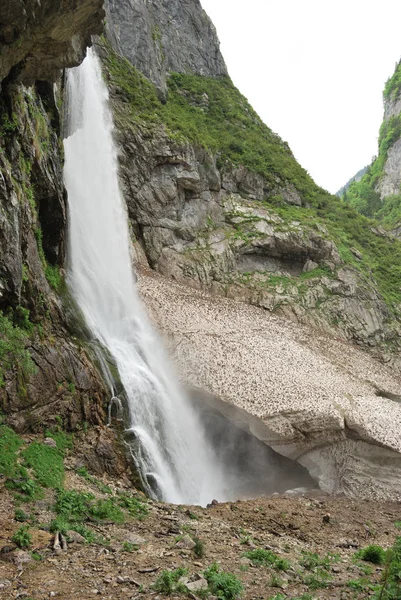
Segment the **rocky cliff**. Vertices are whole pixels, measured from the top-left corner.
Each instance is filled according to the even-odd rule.
[[[65,254],[66,200],[62,174],[63,155],[60,129],[62,97],[61,68],[78,64],[82,60],[91,34],[101,31],[103,15],[102,3],[97,0],[78,2],[65,0],[60,3],[49,2],[2,2],[0,9],[1,90],[0,98],[0,402],[2,411],[10,414],[10,423],[20,430],[37,429],[60,418],[66,426],[73,427],[85,421],[99,423],[104,421],[103,407],[104,395],[103,382],[82,344],[73,338],[67,328],[66,311],[59,298],[64,288],[62,268]]]
[[[184,354],[175,353],[186,381],[216,396],[234,422],[229,406],[244,410],[243,428],[252,431],[250,423],[263,422],[261,438],[282,453],[305,463],[319,482],[326,468],[342,480],[329,491],[343,491],[360,483],[347,479],[349,467],[372,473],[379,479],[378,465],[383,460],[398,466],[400,448],[385,428],[399,421],[399,405],[394,403],[396,381],[376,373],[372,385],[354,385],[342,368],[340,400],[316,383],[313,405],[325,397],[324,411],[312,409],[308,403],[291,405],[291,390],[284,386],[281,396],[263,376],[263,354],[257,353],[258,368],[252,369],[253,345],[275,352],[260,341],[269,334],[263,325],[264,309],[323,329],[338,337],[358,343],[399,370],[401,245],[398,240],[316,185],[295,160],[288,145],[265,125],[228,78],[214,29],[196,0],[177,2],[109,1],[106,5],[108,37],[97,42],[111,96],[120,151],[121,183],[128,209],[139,264],[193,287],[255,305],[255,309],[233,302],[221,330],[211,329],[186,346],[189,325],[197,314],[196,302],[176,339]],[[69,428],[105,422],[105,388],[89,349],[83,328],[72,317],[74,310],[64,284],[66,205],[62,178],[61,111],[63,95],[58,69],[79,63],[90,34],[100,32],[103,13],[97,1],[60,3],[25,4],[3,3],[0,24],[4,54],[0,100],[0,339],[0,401],[11,425],[20,430],[38,430],[59,418]],[[224,387],[231,371],[220,363],[232,346],[229,322],[235,324],[234,339],[244,329],[252,334],[245,350],[232,352],[232,372],[241,371],[243,357],[247,359],[246,377],[228,390]],[[371,396],[384,380],[391,396],[373,431],[359,403],[378,411],[379,401]],[[318,357],[306,371],[307,381],[297,381],[293,371],[286,374],[293,387],[309,387],[308,373],[320,362]],[[218,342],[209,357],[199,351],[204,334]],[[154,298],[170,314],[178,299],[166,292],[162,300]],[[390,467],[379,487],[383,491],[396,487]],[[374,363],[358,355],[367,379],[374,370]],[[147,298],[158,325],[169,320]],[[342,461],[345,453],[356,453],[364,467]],[[252,385],[270,393],[257,405]],[[220,367],[211,380],[206,377],[213,356]],[[224,305],[209,299],[201,310],[211,318],[212,306]],[[348,383],[359,399],[346,398]],[[105,445],[100,438],[98,452],[101,456]],[[225,382],[218,378],[225,368]],[[184,40],[177,51],[177,38]],[[201,372],[190,370],[196,363]],[[296,423],[302,413],[302,427]]]
[[[395,73],[387,81],[383,94],[384,106],[384,115],[379,134],[379,147],[378,156],[375,158],[360,182],[354,182],[346,192],[345,197],[346,201],[353,206],[363,214],[378,218],[388,230],[397,236],[399,235],[398,226],[401,219],[401,62],[396,65]]]
[[[122,185],[135,235],[140,242],[148,264],[166,276],[265,308],[297,321],[312,324],[373,350],[376,355],[399,366],[398,356],[401,296],[395,273],[401,266],[401,246],[376,225],[365,220],[345,204],[317,187],[296,161],[287,145],[263,123],[227,77],[206,77],[182,73],[169,73],[167,98],[161,103],[153,85],[134,67],[104,42],[99,47],[112,96],[121,156]]]
[[[106,25],[107,36],[115,50],[126,58],[157,86],[163,97],[167,91],[167,77],[170,72],[191,73],[198,75],[216,77],[228,75],[225,64],[219,49],[219,43],[214,26],[201,7],[199,0],[108,0],[105,5],[107,14]]]

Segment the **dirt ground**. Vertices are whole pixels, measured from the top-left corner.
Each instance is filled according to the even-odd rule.
[[[296,598],[300,597],[321,599],[370,598],[372,583],[380,581],[384,567],[358,562],[354,556],[357,550],[371,544],[378,544],[388,549],[398,533],[394,523],[401,518],[401,506],[396,503],[375,503],[324,496],[318,493],[310,493],[300,497],[286,496],[264,497],[252,500],[213,505],[208,508],[177,506],[148,501],[149,515],[142,521],[133,519],[121,524],[91,522],[87,526],[106,539],[103,543],[68,542],[68,549],[56,552],[53,547],[54,534],[32,525],[32,546],[27,550],[18,549],[10,539],[21,524],[14,520],[14,500],[3,486],[0,490],[0,598],[41,600],[52,598],[60,600],[100,598],[106,600],[161,598],[166,596],[151,589],[163,570],[186,566],[190,578],[195,578],[213,563],[218,563],[222,569],[236,575],[243,583],[243,599]],[[243,554],[257,548],[266,549],[289,561],[285,570],[278,571],[266,566],[256,566]],[[32,507],[38,523],[47,522],[52,499],[50,495]],[[70,471],[65,486],[94,492],[94,486]],[[326,558],[325,569],[308,569],[305,565],[305,552],[312,552]],[[189,537],[200,539],[204,556],[195,556],[194,550],[185,547]],[[103,482],[124,491],[124,484],[103,477]],[[137,542],[128,552],[124,540]],[[365,577],[366,567],[372,572]],[[173,597],[189,595],[173,593]]]

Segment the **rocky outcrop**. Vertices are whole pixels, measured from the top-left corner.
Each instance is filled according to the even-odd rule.
[[[0,73],[0,82],[13,70],[13,77],[31,86],[36,80],[54,81],[62,68],[74,66],[82,61],[87,46],[91,44],[90,36],[101,32],[104,13],[102,8],[103,0],[64,0],[60,2],[29,0],[3,0],[0,7],[0,46],[1,50]]]
[[[397,346],[399,327],[374,285],[350,264],[344,263],[326,227],[308,216],[299,221],[297,214],[278,212],[270,200],[278,197],[287,206],[300,206],[304,200],[292,185],[278,182],[274,188],[260,176],[243,167],[217,167],[216,158],[210,153],[194,146],[172,140],[161,126],[151,127],[130,122],[126,114],[127,104],[113,87],[112,92],[119,141],[122,186],[136,238],[140,240],[149,265],[162,274],[197,287],[207,287],[210,291],[247,302],[281,314],[300,322],[317,325],[327,331],[372,349],[386,361],[390,360],[389,344]],[[356,249],[352,249],[354,261],[358,262],[362,257]]]
[[[342,342],[266,313],[260,309],[230,300],[211,296],[171,282],[159,276],[143,274],[140,279],[141,295],[154,321],[166,336],[169,347],[185,384],[209,392],[209,402],[227,418],[270,446],[277,452],[298,461],[307,468],[322,489],[331,493],[341,493],[360,498],[401,498],[399,471],[401,464],[401,446],[399,432],[401,421],[401,406],[399,394],[400,378],[362,352]]]
[[[62,172],[63,159],[60,127],[61,81],[51,84],[61,68],[77,64],[81,61],[91,34],[101,31],[103,15],[101,3],[97,0],[52,2],[11,2],[5,1],[0,6],[0,77],[2,81],[0,99],[0,308],[2,319],[0,330],[0,403],[2,411],[9,415],[9,421],[18,431],[38,430],[60,418],[65,426],[73,428],[83,422],[99,423],[104,421],[105,389],[99,373],[82,344],[72,339],[67,329],[66,312],[60,297],[64,287],[62,267],[65,253],[66,201]]]
[[[401,138],[394,143],[388,151],[385,163],[383,169],[383,173],[378,185],[377,190],[379,193],[382,200],[388,196],[399,194],[401,191]],[[401,100],[400,102],[399,113],[397,114],[401,115]]]
[[[116,51],[124,56],[155,84],[164,95],[167,90],[166,79],[169,72],[190,73],[213,77],[227,75],[227,70],[219,48],[219,43],[214,26],[202,8],[199,0],[153,0],[149,2],[145,0],[107,0],[105,6],[107,16],[106,21],[107,36]]]

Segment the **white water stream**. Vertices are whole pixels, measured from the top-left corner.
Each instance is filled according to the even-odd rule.
[[[224,477],[212,450],[206,441],[201,424],[175,379],[170,364],[164,355],[158,335],[153,331],[137,294],[132,268],[127,213],[118,185],[116,150],[112,138],[113,123],[108,106],[108,92],[102,78],[99,60],[92,49],[81,66],[67,71],[67,137],[65,141],[65,182],[68,193],[69,209],[69,255],[68,284],[92,334],[110,353],[114,358],[128,399],[131,429],[139,442],[140,450],[136,453],[135,458],[145,483],[151,479],[156,482],[162,500],[177,503],[196,503],[204,505],[213,499],[224,500],[227,495]],[[154,493],[149,485],[148,493]]]

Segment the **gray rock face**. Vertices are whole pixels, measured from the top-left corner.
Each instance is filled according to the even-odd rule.
[[[386,160],[383,171],[383,175],[378,185],[377,191],[379,192],[382,200],[389,195],[399,194],[401,191],[401,138],[394,143],[388,151]],[[399,105],[400,113],[401,111],[401,100]]]
[[[355,341],[368,347],[382,347],[381,353],[387,353],[387,341],[398,339],[398,328],[390,320],[388,310],[374,286],[364,281],[355,269],[344,267],[336,247],[325,228],[294,220],[285,221],[266,203],[271,196],[280,195],[288,204],[302,204],[300,194],[288,184],[278,181],[275,188],[261,176],[242,168],[217,167],[216,158],[207,151],[171,140],[162,127],[147,128],[138,124],[129,124],[125,104],[116,92],[112,97],[118,131],[117,136],[120,148],[122,186],[134,232],[145,254],[145,261],[154,269],[165,275],[197,287],[206,287],[215,293],[238,299],[279,313],[293,320],[317,325],[327,331]]]
[[[0,80],[4,77],[0,97],[0,310],[15,315],[22,312],[30,321],[26,344],[37,372],[28,376],[16,363],[10,368],[1,364],[5,384],[0,389],[0,406],[9,416],[8,422],[19,431],[43,429],[43,424],[53,423],[57,414],[66,426],[74,427],[83,420],[98,424],[104,421],[103,407],[105,392],[101,378],[84,349],[72,341],[66,327],[66,316],[59,297],[50,286],[46,276],[49,268],[63,265],[66,219],[66,201],[62,172],[62,156],[60,150],[60,118],[57,99],[57,87],[43,80],[28,88],[20,82],[40,78],[53,78],[57,70],[68,64],[76,64],[81,60],[91,32],[99,31],[103,14],[99,0],[90,0],[79,3],[67,0],[60,3],[42,2],[6,2],[0,5]]]
[[[225,63],[219,49],[219,43],[214,26],[202,8],[199,0],[107,0],[105,5],[106,13],[106,27],[107,35],[115,50],[124,56],[146,76],[164,93],[166,92],[166,80],[168,72],[190,73],[213,77],[228,75]]]
[[[26,84],[31,84],[36,80],[54,80],[60,69],[77,65],[81,62],[87,46],[91,44],[90,36],[101,32],[104,13],[102,8],[103,0],[62,0],[61,2],[29,0],[2,0],[0,7],[0,47],[1,51],[0,72],[0,82],[7,76],[11,69],[15,66],[15,75]]]

